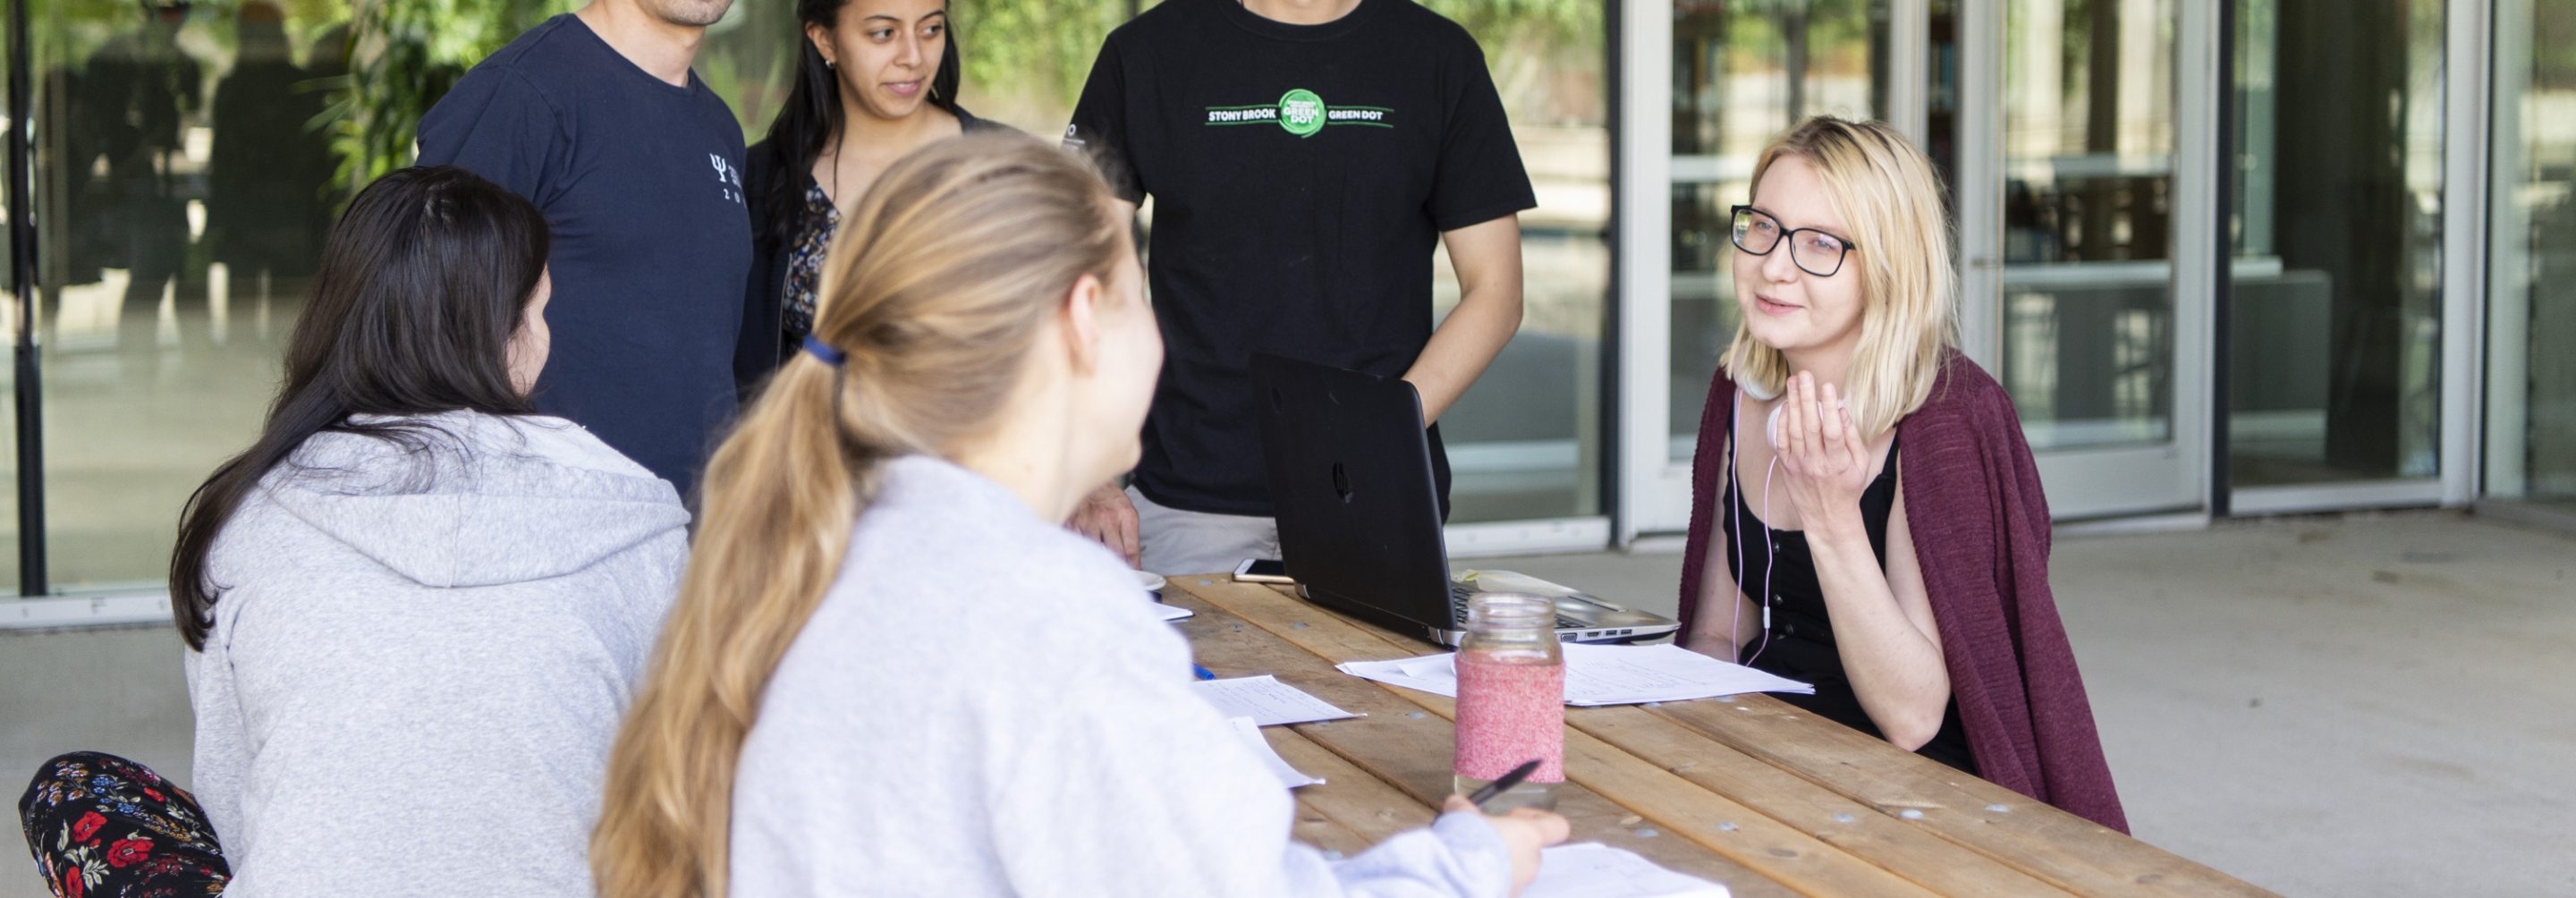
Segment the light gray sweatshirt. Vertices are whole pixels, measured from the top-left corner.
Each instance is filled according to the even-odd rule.
[[[889,463],[879,498],[856,524],[841,573],[774,673],[740,759],[734,794],[730,866],[733,898],[848,896],[1062,896],[1077,898],[1176,896],[1495,896],[1508,892],[1509,856],[1494,828],[1474,814],[1453,814],[1338,863],[1290,840],[1293,800],[1212,708],[1192,692],[1189,645],[1154,613],[1131,572],[1099,545],[1042,520],[1002,486],[947,462],[916,455]]]
[[[431,451],[414,455],[376,438],[319,433],[264,479],[226,524],[210,555],[210,577],[223,588],[203,652],[187,656],[196,725],[194,784],[233,871],[230,898],[304,898],[308,896],[590,898],[586,845],[598,809],[607,752],[671,599],[686,556],[686,514],[673,488],[574,424],[557,418],[504,418],[457,412],[419,419],[455,436],[430,435]]]

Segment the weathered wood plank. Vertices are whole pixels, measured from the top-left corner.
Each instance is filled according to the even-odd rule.
[[[1301,805],[1331,820],[1363,840],[1356,848],[1328,846],[1352,854],[1398,833],[1429,825],[1435,815],[1432,809],[1407,793],[1388,784],[1286,726],[1263,727],[1264,734],[1282,758],[1301,771],[1326,780],[1325,784],[1295,789]]]
[[[1314,807],[1306,796],[1296,796],[1295,818],[1292,828],[1292,839],[1326,852],[1351,855],[1364,851],[1377,841],[1361,835]]]
[[[1731,799],[1704,788],[1574,729],[1567,732],[1566,765],[1570,786],[1580,786],[1653,823],[1656,831],[1692,841],[1761,875],[1809,895],[1931,896],[1940,894]],[[1315,666],[1329,672],[1330,662],[1404,657],[1410,649],[1329,613],[1267,589],[1208,577],[1174,579],[1173,586],[1316,655]],[[1361,683],[1389,696],[1399,695],[1445,723],[1455,713],[1447,698],[1378,684],[1330,672],[1340,683],[1309,684],[1282,673],[1281,678],[1323,695],[1319,687],[1347,695],[1350,683]],[[1441,781],[1447,778],[1446,752],[1424,758],[1418,745],[1404,757],[1368,752],[1344,754],[1365,768],[1381,758],[1396,770],[1371,769],[1399,785],[1424,776],[1411,768],[1430,766]],[[1326,737],[1316,741],[1344,751]]]
[[[1633,706],[1567,709],[1567,726],[1719,794],[1729,796],[1784,823],[1945,895],[2038,896],[2042,898],[2066,898],[2068,891],[1918,829],[1783,770],[1708,739],[1705,735]]]
[[[1327,783],[1299,790],[1301,804],[1373,842],[1389,835],[1429,823],[1433,807],[1451,791],[1449,764],[1454,735],[1450,721],[1392,695],[1368,681],[1341,674],[1316,655],[1195,598],[1167,593],[1167,600],[1200,611],[1200,617],[1181,622],[1203,664],[1222,677],[1270,674],[1363,717],[1332,722],[1263,728],[1284,759]],[[1631,850],[1668,868],[1727,884],[1736,894],[1750,898],[1786,898],[1797,893],[1687,839],[1672,838],[1634,814],[1574,783],[1561,789],[1558,811],[1569,819],[1576,841],[1596,841]]]
[[[2272,893],[2000,787],[1809,714],[1769,696],[1754,695],[1725,700],[1665,704],[1652,713],[1689,728],[1737,752],[1815,784],[1899,822],[1965,848],[2065,890],[2090,897],[2147,898],[2182,895],[2215,895],[2262,898]],[[1568,724],[1597,731],[1616,721],[1577,709]],[[1415,642],[1356,621],[1353,625],[1403,647]],[[1308,615],[1331,613],[1301,602],[1285,591],[1273,591]]]
[[[1725,745],[1836,792],[1925,831],[2079,894],[2104,898],[2169,898],[2186,895],[2279,898],[2273,893],[1913,753],[1897,751],[1880,740],[1816,717],[1769,696],[1749,695],[1726,701],[1667,703],[1652,712],[1704,734]]]

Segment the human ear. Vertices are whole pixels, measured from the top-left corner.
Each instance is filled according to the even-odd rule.
[[[806,23],[803,28],[805,35],[825,61],[827,66],[837,68],[837,48],[830,29],[819,23]]]
[[[1109,295],[1104,281],[1095,275],[1086,273],[1079,278],[1069,292],[1063,310],[1063,332],[1072,369],[1079,374],[1089,374],[1098,367],[1102,348],[1102,333],[1099,320],[1100,308]]]

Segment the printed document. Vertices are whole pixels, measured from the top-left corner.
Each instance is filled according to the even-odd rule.
[[[1276,753],[1250,717],[1232,717],[1229,722],[1245,745],[1286,788],[1294,789],[1302,786],[1323,784],[1326,780],[1310,777],[1297,770]]]
[[[1688,700],[1754,692],[1813,693],[1813,686],[1748,667],[1729,663],[1668,644],[1637,646],[1563,644],[1566,669],[1566,704],[1593,706]],[[1390,661],[1345,663],[1337,666],[1342,672],[1385,683],[1455,698],[1457,687],[1453,653]]]
[[[1340,709],[1270,675],[1256,677],[1195,681],[1192,685],[1222,716],[1251,718],[1258,726],[1265,726],[1347,718],[1360,716]]]
[[[1543,849],[1539,876],[1520,893],[1521,898],[1727,898],[1731,894],[1724,886],[1662,868],[1631,852],[1597,843],[1571,843]]]

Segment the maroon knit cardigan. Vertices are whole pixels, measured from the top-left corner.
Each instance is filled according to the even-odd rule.
[[[2052,524],[2036,467],[2009,397],[1987,373],[1962,355],[1950,351],[1926,404],[1899,422],[1900,470],[1909,525],[1938,626],[1952,688],[1975,761],[1986,779],[2126,834],[2125,818],[2105,760],[2078,669],[2047,581]],[[1693,511],[1681,584],[1681,632],[1690,634],[1715,525],[1735,396],[1734,382],[1720,369],[1713,383],[1700,427],[1693,476]]]

